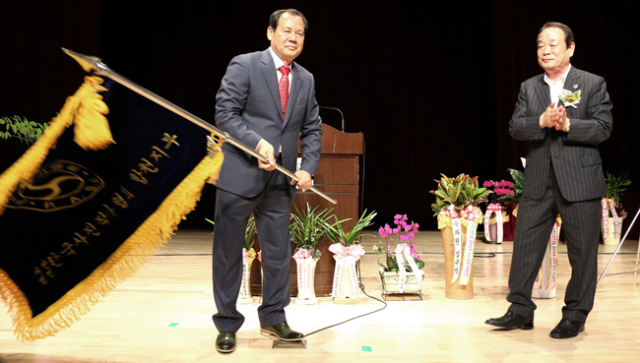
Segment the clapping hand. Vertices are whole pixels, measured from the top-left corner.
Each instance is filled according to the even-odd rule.
[[[555,103],[551,103],[545,111],[540,117],[540,128],[553,128],[557,130],[561,130],[566,132],[566,125],[568,124],[568,120],[566,116],[566,109],[562,105],[558,107],[555,106]]]

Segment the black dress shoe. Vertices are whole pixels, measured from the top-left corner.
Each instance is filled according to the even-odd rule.
[[[304,336],[303,334],[292,330],[290,328],[286,322],[283,322],[270,327],[261,327],[260,331],[262,335],[269,336],[273,336],[281,340],[286,341],[300,341]]]
[[[216,351],[223,353],[230,353],[234,351],[236,347],[235,332],[220,332],[216,340]]]
[[[508,311],[505,315],[499,318],[494,318],[486,320],[485,323],[486,324],[498,327],[504,329],[512,329],[519,328],[523,330],[528,330],[533,329],[533,318],[527,318],[523,316],[516,314],[512,311]]]
[[[558,324],[551,332],[550,335],[552,338],[561,339],[575,337],[581,332],[585,331],[585,323],[580,322],[566,318],[563,318]]]

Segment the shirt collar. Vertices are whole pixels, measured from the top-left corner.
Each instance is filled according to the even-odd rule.
[[[559,77],[557,78],[555,82],[550,79],[545,72],[544,76],[544,80],[547,84],[551,86],[556,85],[556,84],[559,80],[561,83],[559,84],[563,85],[566,80],[566,78],[568,74],[571,69],[571,64],[569,64],[569,66],[566,72]]]
[[[278,57],[271,46],[270,45],[269,50],[271,55],[274,61],[275,67],[277,69],[278,69],[282,66],[285,66],[284,62]],[[288,67],[291,68],[291,66]]]

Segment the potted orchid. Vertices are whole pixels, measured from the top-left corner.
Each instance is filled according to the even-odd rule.
[[[334,275],[334,282],[332,292],[332,296],[337,303],[341,299],[356,300],[359,295],[359,285],[357,279],[356,264],[360,257],[365,255],[365,251],[359,243],[359,239],[363,236],[363,230],[373,224],[372,220],[376,215],[375,211],[368,214],[366,209],[351,230],[347,232],[343,229],[341,221],[339,221],[335,215],[335,223],[327,232],[327,237],[334,243],[329,247],[329,251],[333,253],[336,264]]]
[[[493,193],[488,196],[487,206],[484,221],[485,238],[487,242],[495,241],[495,243],[501,244],[503,239],[503,224],[510,221],[502,201],[503,199],[507,203],[511,202],[511,198],[515,193],[513,186],[514,183],[506,180],[496,181],[490,180],[483,183],[483,187],[493,191]],[[495,217],[490,217],[495,213]]]
[[[438,226],[442,234],[445,260],[446,296],[453,299],[471,299],[473,295],[473,257],[477,224],[482,222],[484,216],[477,205],[485,201],[492,192],[486,188],[478,186],[478,177],[471,177],[465,174],[461,174],[454,178],[450,178],[442,173],[442,179],[436,180],[439,188],[429,192],[436,196],[436,202],[431,205],[438,219]]]
[[[373,246],[373,250],[378,254],[384,256],[384,262],[378,261],[380,268],[380,274],[383,286],[383,298],[388,294],[393,294],[397,293],[402,294],[406,292],[420,294],[424,272],[421,269],[426,265],[421,259],[420,253],[415,250],[416,243],[411,241],[419,230],[419,224],[412,221],[409,224],[407,215],[398,214],[394,216],[393,228],[388,224],[379,228],[378,232],[381,238],[377,244]]]

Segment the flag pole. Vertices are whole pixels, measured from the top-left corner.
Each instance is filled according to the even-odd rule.
[[[106,64],[102,63],[100,58],[81,54],[62,47],[63,52],[75,59],[82,67],[87,72],[91,72],[94,74],[107,77],[139,94],[144,97],[177,114],[201,127],[214,134],[223,141],[231,144],[263,162],[267,162],[267,159],[261,154],[239,141],[235,139],[227,133],[219,129],[207,122],[154,93],[134,83],[110,69]],[[328,196],[313,186],[309,189],[333,204],[337,204],[336,200]],[[300,180],[295,174],[279,165],[276,165],[276,169],[296,181]]]

